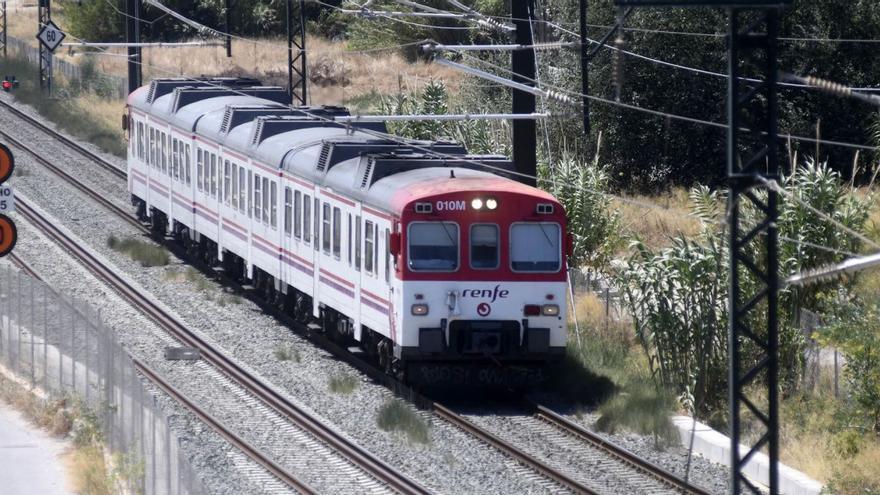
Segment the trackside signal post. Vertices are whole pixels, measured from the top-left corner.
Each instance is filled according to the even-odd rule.
[[[11,187],[2,185],[12,176],[14,168],[14,158],[11,152],[7,146],[0,144],[0,258],[10,253],[17,242],[17,229],[14,222],[5,214],[14,211],[14,195]]]
[[[50,50],[46,47],[44,43],[39,43],[39,74],[40,88],[46,90],[46,92],[51,93],[52,72],[52,55]],[[38,29],[41,32],[51,20],[50,0],[38,0]]]
[[[761,493],[743,474],[743,468],[755,453],[766,446],[769,456],[769,488],[771,494],[779,494],[778,467],[779,454],[778,431],[778,293],[779,289],[777,235],[778,193],[764,186],[763,179],[776,180],[779,174],[776,144],[777,134],[777,43],[780,9],[792,0],[614,0],[618,6],[711,6],[727,8],[729,12],[728,53],[728,149],[727,153],[729,189],[728,209],[730,264],[729,317],[729,386],[731,449],[731,493],[738,495],[744,485],[753,493]],[[765,430],[756,443],[742,455],[739,449],[741,434],[740,414],[744,407],[758,420]],[[760,379],[766,380],[767,408],[763,409],[746,397],[744,388]],[[760,353],[755,366],[743,370],[742,356],[743,346],[750,342]],[[740,206],[745,202],[753,206],[758,215],[753,224],[740,225]],[[744,82],[739,78],[748,75],[759,76],[761,83]],[[742,284],[744,276],[755,280],[756,284]],[[766,261],[762,269],[760,261],[762,256]]]

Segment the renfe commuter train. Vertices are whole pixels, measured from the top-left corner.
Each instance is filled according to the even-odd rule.
[[[504,157],[469,155],[460,144],[441,141],[409,141],[387,136],[384,123],[335,123],[332,118],[349,114],[343,107],[290,107],[287,91],[245,78],[157,79],[129,95],[125,123],[129,133],[128,188],[139,215],[159,235],[172,236],[193,255],[250,285],[302,323],[319,325],[329,337],[345,345],[357,345],[374,357],[383,368],[414,383],[523,384],[541,380],[547,365],[563,356],[566,343],[566,219],[560,204],[549,194],[516,181],[504,172],[513,168]]]

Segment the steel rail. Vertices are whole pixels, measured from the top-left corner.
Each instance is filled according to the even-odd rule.
[[[160,307],[123,278],[111,267],[106,266],[89,251],[81,246],[52,222],[45,218],[30,206],[27,200],[17,197],[16,202],[17,212],[68,250],[91,272],[114,287],[119,293],[143,313],[186,345],[197,348],[204,359],[245,388],[266,404],[301,428],[325,443],[374,477],[400,493],[425,495],[431,492],[330,427],[307,414],[270,386],[259,380]]]
[[[137,370],[151,382],[168,395],[195,414],[200,420],[208,425],[231,444],[284,483],[301,493],[308,495],[320,493],[290,473],[269,458],[258,449],[234,433],[226,426],[188,398],[173,386],[157,372],[138,359],[133,356],[129,356]]]
[[[649,475],[681,493],[696,495],[710,495],[708,491],[703,488],[693,484],[666,470],[644,459],[605,439],[546,407],[530,401],[526,401],[530,408],[534,408],[534,415],[539,419],[561,429],[566,432],[583,440],[592,446],[629,465],[639,471]]]
[[[287,323],[291,323],[302,333],[318,341],[333,354],[341,357],[361,371],[416,404],[431,410],[440,417],[470,435],[483,441],[545,477],[579,493],[592,494],[596,492],[575,480],[466,419],[446,406],[424,397],[390,376],[321,335],[312,334],[306,326],[280,314],[268,305],[255,301],[263,310],[271,311]],[[673,474],[619,447],[608,442],[542,406],[530,405],[542,419],[568,431],[624,462],[684,493],[702,495],[708,492],[679,478]],[[56,167],[19,141],[0,131],[17,146],[22,147],[44,164],[116,214],[121,216],[144,232],[150,231],[130,213],[109,202],[80,181]],[[103,166],[112,170],[121,178],[126,179],[127,173],[87,150],[75,142],[61,136],[35,119],[0,100],[0,104],[9,108],[12,112],[53,136],[59,136],[63,143]],[[281,398],[280,403],[266,402],[283,415],[288,414],[284,411],[286,399]],[[425,489],[416,485],[418,491],[412,493],[428,493]],[[351,454],[356,458],[360,455],[355,451]],[[401,492],[407,492],[389,483]],[[198,341],[190,345],[199,347]],[[236,381],[236,376],[226,373]],[[360,465],[355,459],[349,458],[356,464]]]
[[[0,130],[0,136],[9,141],[14,147],[22,149],[30,155],[41,164],[91,198],[133,226],[145,233],[149,233],[149,230],[133,215],[130,212],[110,201],[102,195],[78,179],[65,171],[45,158],[31,147],[25,144],[20,140],[10,135],[5,131]]]
[[[190,400],[172,385],[157,372],[140,360],[129,354],[135,368],[151,382],[176,401],[188,409],[221,436],[251,459],[280,480],[300,493],[307,495],[317,494],[318,492],[270,459],[255,447],[235,434],[218,420]],[[31,266],[15,253],[9,253],[9,260],[23,272],[34,279],[42,281],[41,277]]]
[[[0,106],[1,106],[19,118],[26,121],[31,125],[35,127],[71,148],[88,159],[92,160],[119,177],[123,178],[127,178],[127,171],[122,169],[96,154],[57,131],[47,126],[35,118],[27,114],[16,108],[11,104],[0,99]]]

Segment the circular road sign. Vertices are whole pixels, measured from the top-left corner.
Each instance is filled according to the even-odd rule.
[[[11,177],[14,169],[14,158],[12,153],[6,145],[0,143],[0,183],[3,183]]]
[[[7,255],[14,247],[17,241],[17,229],[13,221],[8,216],[0,214],[0,257]]]

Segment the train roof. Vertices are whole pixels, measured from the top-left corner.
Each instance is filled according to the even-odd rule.
[[[407,144],[387,139],[373,131],[386,132],[384,124],[370,123],[343,124],[330,121],[331,116],[348,115],[346,108],[329,106],[289,107],[286,92],[281,88],[262,85],[254,79],[218,78],[184,79],[157,79],[130,94],[128,101],[130,106],[185,131],[259,162],[329,188],[345,196],[358,199],[375,208],[399,215],[407,203],[427,196],[464,190],[512,191],[554,199],[542,191],[510,180],[511,162],[504,157],[468,155],[460,144],[441,141],[412,141]],[[494,172],[487,172],[485,165],[491,166]]]

